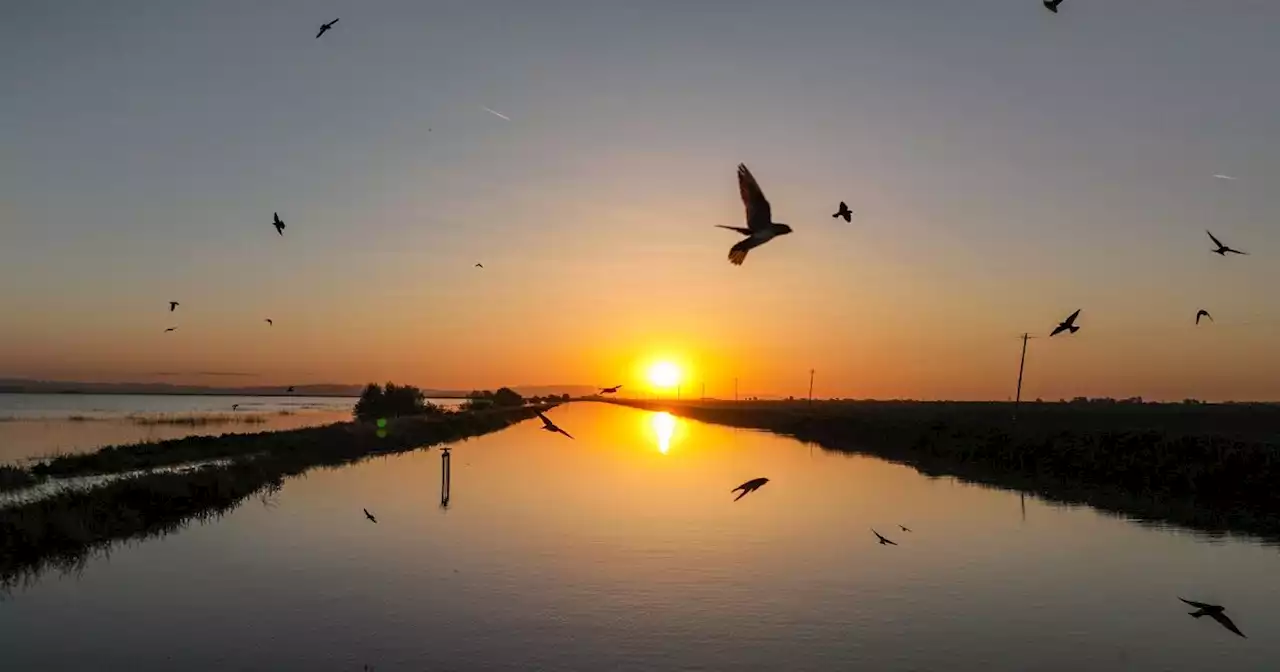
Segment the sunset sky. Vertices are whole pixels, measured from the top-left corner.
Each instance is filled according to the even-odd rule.
[[[1280,173],[1279,4],[1247,0],[1066,0],[1055,17],[1036,0],[755,2],[619,1],[45,1],[9,6],[0,32],[0,377],[229,384],[198,372],[238,372],[233,385],[391,380],[445,389],[544,384],[619,384],[647,393],[645,371],[657,360],[679,364],[688,388],[731,397],[736,376],[743,395],[803,395],[814,367],[819,397],[1003,399],[1013,396],[1021,332],[1032,332],[1023,397],[1121,396],[1280,400]],[[744,225],[734,170],[746,162],[791,234],[753,251],[741,268],[725,260],[738,236],[713,225]],[[1079,307],[1081,332],[1047,340],[1053,325]],[[1214,256],[1205,229],[1251,256]],[[856,213],[852,224],[830,218],[841,199]],[[289,225],[282,239],[269,225],[275,210]],[[1199,307],[1213,312],[1215,324],[1193,325]],[[316,28],[337,16],[341,21],[320,40]]]

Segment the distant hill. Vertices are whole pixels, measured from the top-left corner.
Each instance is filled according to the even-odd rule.
[[[355,397],[364,389],[364,384],[340,384],[332,383],[295,385],[293,393],[286,393],[286,386],[212,386],[141,382],[119,382],[101,383],[70,381],[52,381],[9,378],[0,378],[0,393],[79,394],[136,394],[273,396],[277,395]],[[590,386],[574,385],[547,385],[543,386],[517,386],[513,388],[523,396],[540,396],[568,394],[578,396],[592,393],[596,390]],[[464,398],[469,390],[423,389],[426,397],[445,398]]]

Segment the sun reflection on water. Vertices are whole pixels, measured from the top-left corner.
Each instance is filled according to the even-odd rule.
[[[659,412],[651,415],[651,424],[657,440],[659,453],[667,454],[670,448],[676,425],[676,420],[670,413],[664,412]]]

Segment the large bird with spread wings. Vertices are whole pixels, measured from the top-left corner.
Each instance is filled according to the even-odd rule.
[[[741,198],[745,207],[747,227],[736,227],[721,225],[716,225],[748,236],[732,247],[727,257],[733,265],[742,265],[749,250],[759,246],[778,236],[792,233],[792,228],[785,224],[773,223],[772,218],[771,207],[754,177],[744,164],[738,164],[738,179]]]
[[[1219,605],[1215,605],[1189,600],[1179,597],[1178,599],[1191,606],[1197,610],[1188,614],[1197,619],[1203,616],[1208,616],[1217,622],[1223,627],[1233,633],[1241,637],[1246,637],[1238,628],[1230,618],[1226,616],[1224,607]]]
[[[1218,247],[1211,251],[1225,257],[1226,253],[1231,253],[1241,255],[1247,255],[1247,253],[1237,250],[1225,245],[1210,232],[1207,229],[1206,232],[1213,242]]]

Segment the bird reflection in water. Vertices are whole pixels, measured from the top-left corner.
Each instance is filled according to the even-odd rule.
[[[658,412],[650,416],[652,426],[657,442],[657,446],[660,453],[667,454],[670,448],[676,425],[676,419],[670,413],[664,412]]]

